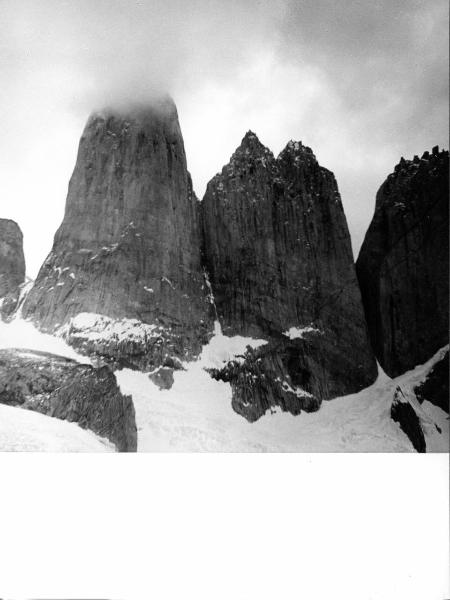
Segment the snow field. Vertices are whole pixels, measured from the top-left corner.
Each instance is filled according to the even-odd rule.
[[[149,452],[211,451],[220,452],[411,452],[413,448],[408,438],[390,417],[390,409],[395,389],[399,384],[406,393],[424,378],[429,369],[443,354],[445,347],[425,364],[393,380],[388,377],[379,368],[379,377],[374,384],[358,393],[324,402],[318,412],[293,416],[280,410],[270,411],[255,423],[249,423],[231,409],[231,389],[229,384],[211,378],[204,368],[219,368],[244,353],[247,345],[255,348],[267,342],[239,336],[229,337],[222,335],[220,326],[216,324],[215,333],[197,361],[184,363],[185,371],[174,371],[174,386],[169,390],[161,390],[149,379],[148,374],[127,369],[115,372],[122,393],[133,395],[138,431],[138,451]],[[23,410],[0,406],[2,413],[2,428],[0,432],[0,448],[7,449],[77,450],[82,451],[109,450],[105,443],[92,433],[83,431],[76,425]],[[9,324],[0,323],[0,348],[18,347],[55,353],[86,363],[88,359],[78,354],[60,338],[41,333],[30,323],[17,318]],[[427,451],[448,452],[449,427],[448,414],[427,402],[417,407],[427,441]],[[435,423],[442,429],[441,435],[436,429]]]

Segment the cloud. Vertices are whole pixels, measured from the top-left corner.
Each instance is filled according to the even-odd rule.
[[[312,147],[321,163],[336,173],[356,251],[359,247],[373,212],[376,190],[399,159],[448,142],[448,9],[446,0],[373,0],[337,2],[330,0],[152,0],[3,0],[0,4],[0,109],[4,116],[0,141],[0,190],[2,216],[18,219],[24,231],[29,272],[34,274],[51,246],[52,237],[62,217],[68,180],[74,164],[78,140],[88,114],[101,106],[148,100],[156,92],[169,91],[176,100],[195,188],[200,197],[209,179],[225,164],[247,130],[251,128],[277,154],[291,137]]]
[[[216,79],[230,77],[249,51],[269,41],[283,8],[283,2],[250,0],[244,3],[236,1],[227,2],[194,0],[153,0],[149,1],[91,0],[66,1],[62,0],[19,1],[5,2],[6,22],[13,24],[3,32],[6,37],[3,45],[9,49],[3,60],[11,65],[10,76],[20,77],[20,69],[44,69],[41,76],[45,79],[45,67],[65,69],[68,77],[82,81],[80,92],[72,97],[74,106],[88,104],[91,110],[93,104],[144,100],[156,91],[171,91],[180,83],[191,88],[204,79]]]

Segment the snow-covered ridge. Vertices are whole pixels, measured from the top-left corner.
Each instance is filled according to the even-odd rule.
[[[149,340],[159,337],[162,332],[166,331],[164,327],[153,324],[146,324],[136,319],[113,319],[104,315],[93,313],[83,312],[72,318],[69,322],[58,329],[57,335],[66,339],[82,338],[91,342],[128,341],[145,345]]]
[[[70,358],[82,363],[88,364],[91,362],[89,358],[81,355],[72,348],[61,338],[41,332],[35,328],[31,321],[24,320],[17,316],[10,323],[6,323],[0,320],[0,349],[13,348],[21,348],[31,350],[42,351]]]

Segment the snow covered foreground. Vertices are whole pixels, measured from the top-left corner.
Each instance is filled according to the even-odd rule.
[[[241,337],[227,338],[218,330],[197,361],[185,364],[186,371],[176,371],[173,389],[161,390],[149,379],[147,374],[125,369],[116,374],[122,392],[132,395],[136,411],[139,451],[211,451],[234,452],[411,452],[413,448],[408,438],[390,417],[390,409],[395,388],[398,384],[406,391],[417,385],[442,354],[442,349],[427,363],[393,380],[381,372],[376,382],[361,392],[323,403],[318,412],[295,417],[280,411],[268,413],[255,423],[249,423],[231,409],[231,389],[228,383],[213,380],[203,368],[211,366],[219,366],[244,351],[247,343],[256,346],[263,344],[265,340],[251,340]],[[110,446],[92,433],[81,430],[78,426],[16,408],[0,406],[0,449],[35,450],[77,450],[81,451],[110,450]],[[0,348],[19,347],[53,352],[85,362],[90,361],[79,355],[61,339],[38,332],[30,323],[17,319],[10,324],[0,323]],[[445,412],[425,401],[419,408],[420,416],[425,433],[428,452],[448,452],[449,422]],[[442,435],[437,432],[434,422],[442,429]]]
[[[0,451],[69,452],[115,452],[115,447],[107,439],[103,439],[73,423],[50,417],[32,411],[0,404]]]

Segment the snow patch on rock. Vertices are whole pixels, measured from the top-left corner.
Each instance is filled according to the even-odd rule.
[[[152,324],[146,324],[136,319],[128,319],[124,318],[119,320],[110,318],[100,314],[83,312],[78,314],[58,330],[57,335],[67,339],[73,339],[79,337],[85,340],[96,342],[105,342],[113,340],[118,341],[129,341],[146,343],[147,340],[158,336],[165,328]]]
[[[303,327],[289,327],[291,328],[282,334],[292,340],[293,339],[303,339],[305,334],[309,333],[314,334],[312,333],[319,334],[323,334],[323,331],[311,325]]]
[[[230,361],[244,362],[243,356],[246,352],[248,347],[255,349],[267,343],[265,339],[256,339],[248,337],[238,336],[229,337],[222,334],[220,324],[217,320],[215,323],[214,335],[211,339],[208,344],[204,346],[199,359],[200,364],[204,368],[212,368],[221,369]]]

